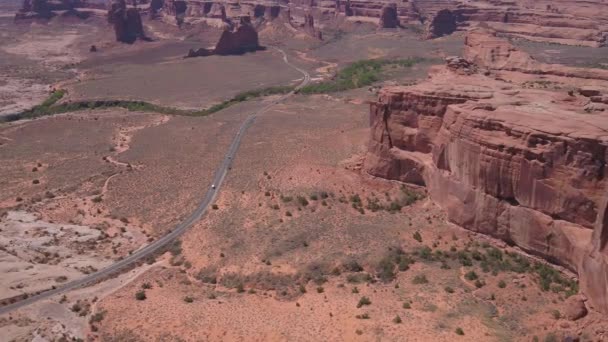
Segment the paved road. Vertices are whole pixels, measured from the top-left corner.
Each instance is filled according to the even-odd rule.
[[[60,287],[30,297],[10,305],[6,306],[0,308],[0,315],[4,314],[46,298],[88,285],[102,280],[155,253],[177,238],[181,235],[205,214],[209,205],[213,203],[222,185],[226,175],[239,147],[244,134],[248,128],[254,121],[258,115],[266,111],[274,105],[288,98],[310,82],[310,75],[304,70],[297,67],[290,63],[285,52],[278,48],[274,48],[283,55],[283,59],[286,64],[304,75],[304,80],[291,92],[282,96],[276,100],[259,110],[249,115],[241,125],[228,150],[222,162],[217,169],[213,179],[214,189],[210,186],[209,189],[200,203],[193,213],[184,221],[180,223],[168,234],[104,269],[79,279],[70,282]]]

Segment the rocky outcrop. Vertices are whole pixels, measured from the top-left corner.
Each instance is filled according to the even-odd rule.
[[[154,19],[158,17],[158,12],[162,9],[164,5],[163,0],[151,0],[149,6],[149,17],[152,19]]]
[[[224,30],[213,52],[218,55],[224,55],[243,54],[243,53],[256,51],[260,49],[258,34],[254,27],[248,22],[243,22],[234,30]]]
[[[304,18],[303,30],[310,36],[318,39],[322,40],[322,34],[321,32],[316,30],[314,24],[314,17],[309,13],[305,13]]]
[[[585,294],[594,308],[608,313],[608,257],[605,247],[608,238],[607,179],[605,170],[608,159],[608,116],[586,114],[585,107],[590,101],[589,97],[564,90],[535,89],[527,86],[536,79],[545,82],[562,80],[571,85],[592,83],[601,94],[608,94],[608,83],[601,78],[576,78],[577,72],[567,72],[560,75],[540,75],[525,68],[533,63],[521,52],[515,53],[512,48],[486,46],[486,41],[481,40],[482,48],[470,44],[476,37],[467,37],[467,44],[478,52],[487,48],[492,52],[470,55],[476,58],[450,58],[447,66],[435,67],[427,81],[410,87],[387,87],[380,91],[378,101],[370,105],[371,129],[369,147],[363,170],[375,176],[426,186],[430,197],[445,209],[449,220],[467,229],[493,236],[578,273]],[[512,55],[522,57],[515,65],[526,72],[499,69],[504,66],[511,70]],[[557,70],[557,66],[545,66],[535,61],[533,66],[545,70]],[[518,81],[514,74],[523,75]]]
[[[186,57],[202,57],[212,55],[238,55],[263,49],[259,44],[258,34],[248,18],[242,17],[240,23],[236,28],[224,30],[217,44],[214,49],[207,49],[203,48],[196,50],[191,49]]]
[[[112,3],[108,12],[108,22],[112,24],[115,32],[116,40],[120,42],[131,44],[135,42],[138,39],[145,39],[145,36],[140,14],[138,9],[133,7],[131,8],[127,8],[125,0],[114,0]]]
[[[536,74],[587,79],[598,79],[608,81],[608,70],[567,67],[562,65],[558,65],[539,63],[527,53],[515,47],[504,39],[497,37],[496,32],[485,29],[479,28],[470,31],[467,35],[465,40],[464,57],[478,65],[491,70],[503,70],[520,72],[528,74]]]
[[[456,15],[451,11],[447,9],[443,9],[437,13],[429,23],[426,30],[427,32],[427,39],[431,39],[440,37],[451,34],[456,31],[458,27]]]
[[[397,10],[397,5],[394,3],[390,3],[383,7],[380,18],[379,25],[382,28],[396,28],[400,26]]]
[[[16,14],[15,16],[15,20],[32,19],[49,19],[56,15],[52,10],[47,0],[24,0],[22,6]]]

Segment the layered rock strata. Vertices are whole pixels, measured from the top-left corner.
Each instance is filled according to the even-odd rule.
[[[258,33],[252,25],[250,19],[246,17],[243,17],[238,25],[232,29],[228,28],[224,30],[215,48],[211,49],[202,48],[197,50],[190,50],[186,57],[201,57],[213,55],[237,55],[262,49],[259,43]]]
[[[497,37],[475,30],[467,39],[469,53],[464,58],[450,57],[447,66],[436,67],[427,81],[411,87],[389,87],[381,90],[378,101],[370,105],[371,136],[363,170],[374,176],[425,186],[431,198],[446,210],[449,220],[467,229],[493,236],[578,273],[584,292],[595,309],[608,312],[608,254],[605,246],[608,241],[606,203],[607,192],[606,163],[608,159],[608,112],[594,111],[591,115],[586,109],[593,99],[608,94],[608,83],[598,71],[599,78],[576,69],[556,74],[557,66],[547,66],[536,62],[504,41],[499,48],[482,44]],[[509,62],[517,54],[521,59],[515,69]],[[567,86],[582,87],[593,92],[568,90]],[[535,73],[533,68],[552,72],[546,75]],[[476,47],[473,42],[481,43],[483,47]]]
[[[134,7],[127,8],[125,0],[114,0],[111,5],[108,11],[108,22],[113,25],[117,41],[130,44],[134,43],[138,39],[145,39],[145,36],[141,17],[138,9]]]

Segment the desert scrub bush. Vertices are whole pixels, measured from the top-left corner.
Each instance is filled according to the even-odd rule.
[[[143,288],[141,289],[151,289],[152,287],[152,285],[148,282],[144,282],[146,283],[143,283],[141,287]]]
[[[193,297],[187,296],[183,298],[184,302],[188,303],[192,303],[194,301]]]
[[[305,197],[301,196],[297,196],[297,200],[298,204],[305,207],[306,205],[307,207],[309,203],[308,201]]]
[[[400,316],[398,314],[392,321],[394,322],[392,323],[398,324],[402,323],[402,320]]]
[[[324,288],[321,286],[320,286],[316,288],[317,292],[318,293],[322,293],[324,292]]]
[[[218,210],[219,208],[220,207],[216,204],[213,204],[212,207],[213,210]]]
[[[136,300],[142,301],[146,299],[146,294],[144,290],[140,290],[135,293],[135,296]]]
[[[420,274],[415,276],[412,281],[413,284],[426,284],[429,282],[425,275],[424,274]]]
[[[481,280],[482,279],[477,279],[474,284],[477,288],[481,288],[481,287],[485,286],[485,281]]]
[[[417,242],[422,243],[422,237],[419,231],[417,231],[413,233],[413,236],[414,240],[419,241]]]
[[[411,304],[410,302],[406,302],[404,303],[403,303],[402,307],[405,309],[411,309]]]
[[[465,274],[465,279],[469,280],[470,281],[476,280],[478,279],[478,275],[473,271],[470,271]]]
[[[364,313],[362,314],[354,316],[358,319],[370,319],[370,317],[368,313]]]
[[[507,285],[505,281],[504,280],[500,280],[497,285],[498,285],[499,288],[506,288]]]
[[[101,322],[105,317],[106,313],[105,309],[94,314],[90,317],[89,322],[91,324]]]
[[[359,272],[363,271],[363,267],[354,259],[348,259],[342,263],[342,267],[345,271],[350,272]]]
[[[372,302],[371,301],[368,297],[362,296],[364,297],[361,297],[357,305],[357,308],[361,308],[362,306],[371,305]]]
[[[464,335],[464,332],[462,328],[458,327],[455,329],[455,333],[458,335],[462,335],[460,336]]]
[[[446,292],[450,294],[454,293],[455,292],[454,289],[449,286],[447,286],[444,288],[445,292]]]

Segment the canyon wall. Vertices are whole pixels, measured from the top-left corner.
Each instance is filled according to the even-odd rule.
[[[606,191],[608,184],[605,174],[608,157],[608,106],[597,100],[608,94],[608,83],[603,72],[566,68],[560,74],[558,66],[542,65],[509,44],[484,30],[474,30],[469,34],[465,58],[453,57],[448,60],[448,65],[434,68],[428,80],[415,86],[383,88],[377,101],[370,106],[371,136],[363,170],[374,176],[425,186],[431,198],[445,209],[450,221],[467,229],[493,236],[578,273],[584,290],[594,308],[607,312],[608,264],[606,260]],[[546,75],[537,73],[537,69],[549,71]]]

